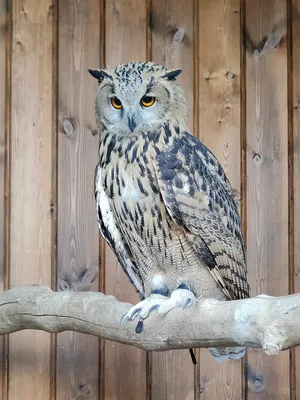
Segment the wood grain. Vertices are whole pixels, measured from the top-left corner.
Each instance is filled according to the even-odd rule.
[[[287,78],[286,29],[286,1],[282,0],[273,1],[250,0],[246,2],[247,54],[246,66],[247,92],[247,246],[249,277],[252,295],[263,293],[279,296],[288,293],[288,166]],[[249,351],[247,368],[248,400],[260,397],[266,399],[290,399],[289,372],[289,352],[280,353],[276,358],[269,358],[260,351]]]
[[[15,0],[12,5],[11,104],[11,151],[10,202],[11,206],[10,235],[10,285],[41,283],[51,285],[51,216],[50,207],[51,201],[52,139],[52,20],[53,10],[51,1]],[[50,377],[50,335],[43,332],[33,331],[11,334],[9,342],[9,399],[19,399],[21,392],[24,400],[49,399]]]
[[[163,3],[158,0],[152,0],[152,6],[150,10],[150,14],[151,50],[152,48],[151,57],[152,61],[165,65],[169,68],[177,68],[183,70],[178,80],[183,88],[188,102],[189,110],[189,118],[188,125],[190,130],[193,131],[193,99],[194,95],[193,78],[194,73],[193,66],[194,47],[193,28],[193,0],[189,0],[186,2],[179,2],[175,0],[168,0]]]
[[[5,0],[0,0],[0,222],[1,220],[0,229],[0,290],[4,289],[4,259],[5,237],[4,229],[5,223],[5,215],[4,211],[5,207],[5,146],[6,141],[5,134],[6,129],[5,122],[5,113],[6,109],[5,105],[6,101],[6,56],[5,52],[6,48],[7,30],[6,30],[8,15],[7,16],[8,6]],[[4,349],[3,336],[0,339],[0,400],[3,400],[3,391],[7,388],[3,388],[6,384],[5,379],[5,373],[3,361],[4,361]]]
[[[294,0],[292,3],[292,20],[289,21],[292,34],[290,38],[292,50],[289,56],[292,60],[292,70],[289,71],[291,82],[291,94],[289,108],[292,112],[292,143],[293,145],[291,149],[290,156],[293,167],[293,181],[292,185],[293,205],[294,214],[289,217],[293,218],[293,231],[289,230],[293,236],[293,248],[294,252],[293,256],[294,268],[292,279],[293,287],[295,293],[300,291],[300,223],[299,219],[300,211],[300,57],[298,56],[300,47],[300,0]],[[292,400],[300,398],[300,347],[294,349],[294,362],[291,366],[292,369],[291,374],[292,379],[291,386]]]
[[[152,52],[151,57],[152,61],[162,64],[169,68],[177,68],[182,69],[182,73],[178,79],[185,92],[189,107],[189,120],[188,125],[191,131],[193,131],[193,47],[193,1],[189,0],[185,3],[172,0],[168,0],[164,2],[157,0],[153,0],[150,15],[151,48]],[[161,353],[154,352],[152,355],[152,390],[151,395],[152,399],[194,399],[194,368],[188,351],[184,350],[178,350]],[[182,379],[183,370],[185,377],[184,382]]]
[[[241,174],[240,169],[241,158],[240,135],[240,12],[238,0],[214,0],[209,2],[199,1],[199,58],[200,62],[199,69],[199,98],[200,114],[199,118],[200,138],[217,157],[224,169],[234,189],[240,193]],[[242,374],[241,361],[234,361],[230,360],[222,363],[217,363],[206,349],[200,351],[200,380],[198,384],[201,399],[221,398],[226,399],[237,399],[242,397]]]
[[[0,288],[3,289],[3,280],[4,258],[4,190],[5,159],[5,81],[6,73],[5,75],[6,65],[5,49],[7,8],[4,0],[1,0],[0,3],[0,219],[1,223],[0,228]]]
[[[60,3],[58,26],[59,31],[58,78],[58,130],[59,134],[58,147],[58,283],[57,289],[78,291],[99,290],[99,235],[96,218],[93,182],[94,170],[98,160],[97,152],[99,137],[95,130],[94,95],[97,85],[88,72],[88,68],[97,68],[99,64],[100,40],[100,6],[98,0],[75,1],[69,0]],[[67,331],[57,336],[57,375],[56,400],[89,398],[98,399],[99,358],[100,356],[98,338]]]
[[[114,68],[116,65],[133,61],[144,61],[146,57],[146,0],[113,0],[106,3],[106,64],[108,68]],[[104,377],[105,381],[105,399],[139,400],[146,398],[146,352],[123,345],[106,341],[105,348],[105,373]],[[108,247],[106,245],[105,262],[106,269],[105,276],[105,293],[114,295],[118,300],[130,302],[134,304],[139,301],[138,297],[121,268],[117,263],[116,259]]]

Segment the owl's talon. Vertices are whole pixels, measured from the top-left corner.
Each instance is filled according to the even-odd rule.
[[[130,315],[129,318],[130,321],[132,321],[137,318],[142,310],[142,308],[140,307],[135,309],[134,309]]]
[[[152,311],[159,308],[162,303],[168,298],[164,296],[157,294],[151,294],[148,298],[140,302],[131,308],[121,319],[121,326],[125,325],[128,321],[132,321],[138,317],[140,317],[140,319],[144,319],[147,318]]]
[[[158,304],[156,304],[152,306],[149,310],[148,316],[153,310],[154,310],[158,309],[160,305]]]
[[[140,320],[136,326],[135,331],[137,334],[141,333],[143,329],[143,320]]]
[[[129,318],[127,314],[128,313],[124,314],[121,318],[120,322],[120,326],[124,326],[129,320]]]
[[[192,299],[190,298],[188,298],[183,306],[183,310],[184,309],[190,306],[191,304],[192,306]]]

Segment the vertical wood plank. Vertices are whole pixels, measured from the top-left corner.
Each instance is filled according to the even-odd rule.
[[[286,0],[271,1],[257,0],[246,0],[247,53],[246,65],[247,95],[247,236],[247,248],[249,276],[252,296],[262,293],[278,296],[288,294],[288,170],[287,67],[286,40],[280,38],[286,34]],[[248,351],[247,380],[249,400],[259,397],[266,399],[290,399],[289,372],[289,351],[283,352],[274,358],[266,357],[261,350]]]
[[[12,4],[12,53],[11,82],[11,171],[10,250],[10,286],[35,283],[51,285],[51,202],[52,140],[52,29],[54,11],[51,0],[44,0],[37,2],[33,0],[15,0]],[[44,332],[28,331],[11,334],[9,342],[9,399],[19,399],[21,393],[24,400],[48,399],[50,391],[50,335]]]
[[[3,279],[4,257],[4,189],[4,179],[5,157],[5,92],[6,64],[5,50],[6,36],[6,26],[7,12],[6,3],[4,0],[0,0],[0,222],[1,220],[0,229],[0,284],[1,290],[3,287]]]
[[[3,290],[4,286],[4,280],[3,282],[4,274],[4,233],[5,215],[4,211],[5,203],[5,152],[6,148],[5,143],[6,140],[5,135],[6,128],[5,127],[5,102],[6,92],[5,88],[6,72],[6,61],[5,46],[7,37],[6,36],[6,27],[8,7],[5,0],[0,0],[0,222],[0,290]],[[4,372],[3,357],[3,336],[0,339],[0,400],[2,400],[2,393]]]
[[[150,25],[152,50],[151,55],[152,61],[162,64],[169,68],[178,68],[183,70],[178,79],[183,89],[188,102],[189,110],[189,117],[188,126],[192,133],[193,129],[193,98],[194,94],[193,79],[194,72],[193,67],[194,45],[193,30],[193,0],[189,0],[186,2],[179,2],[175,0],[168,0],[162,3],[158,0],[152,0],[152,6],[150,10]]]
[[[93,102],[95,87],[95,83],[88,72],[88,68],[95,68],[99,65],[100,43],[100,2],[96,0],[67,1],[59,2],[59,27],[58,104],[58,130],[59,134],[58,147],[58,250],[58,290],[70,290],[79,291],[98,290],[99,284],[98,272],[99,266],[99,235],[96,218],[93,183],[94,171],[98,158],[97,151],[99,138],[96,132]],[[90,398],[98,399],[99,355],[99,343],[98,338],[73,332],[65,332],[57,336],[57,381],[56,396],[57,400]]]
[[[292,53],[288,56],[292,57],[292,70],[290,71],[292,82],[292,91],[291,104],[288,106],[292,108],[293,144],[292,152],[292,159],[294,172],[293,181],[293,205],[294,209],[293,222],[294,228],[293,232],[294,246],[294,273],[293,277],[294,281],[294,291],[299,294],[300,290],[300,223],[299,219],[300,207],[300,0],[292,0],[292,15],[290,14],[291,19],[287,23],[292,25],[291,27],[292,37],[289,38],[292,40]],[[292,390],[294,390],[293,399],[297,399],[300,398],[300,349],[295,347],[294,352],[295,362],[293,374]]]
[[[150,12],[150,23],[152,51],[152,60],[169,68],[178,68],[182,69],[182,73],[178,80],[184,89],[189,107],[189,129],[193,132],[193,44],[193,0],[189,0],[185,2],[180,2],[173,0],[169,0],[162,2],[158,0],[153,0]],[[194,399],[194,368],[188,350],[176,350],[178,351],[160,352],[153,352],[152,357],[152,399]]]
[[[106,63],[108,68],[114,68],[116,65],[133,61],[142,61],[146,59],[146,31],[147,27],[146,14],[146,0],[113,0],[106,3]],[[106,341],[105,346],[105,399],[123,399],[138,400],[146,398],[146,352],[121,344]],[[105,281],[105,293],[114,295],[117,299],[135,304],[139,301],[138,297],[121,268],[117,263],[115,257],[106,245],[105,266],[106,266]]]
[[[241,162],[240,127],[240,11],[239,0],[213,0],[208,3],[204,1],[199,1],[199,96],[200,114],[199,118],[200,138],[217,157],[224,169],[233,187],[240,193],[241,177],[240,166]],[[201,399],[240,399],[242,395],[242,362],[229,360],[221,363],[216,362],[207,350],[200,350],[200,380],[198,384]]]

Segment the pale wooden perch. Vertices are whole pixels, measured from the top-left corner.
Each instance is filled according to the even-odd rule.
[[[264,295],[245,300],[222,302],[211,299],[201,300],[196,305],[183,310],[173,310],[164,316],[160,316],[155,310],[144,323],[144,328],[141,334],[135,334],[136,321],[130,322],[124,327],[120,327],[120,319],[129,309],[131,305],[117,301],[114,297],[92,292],[54,292],[44,286],[33,285],[17,287],[0,293],[0,334],[6,334],[25,329],[36,329],[52,332],[70,330],[90,334],[135,346],[145,350],[159,351],[183,348],[202,347],[218,347],[242,345],[248,347],[262,347],[268,355],[273,355],[282,350],[300,345],[300,294],[280,297],[270,297]]]

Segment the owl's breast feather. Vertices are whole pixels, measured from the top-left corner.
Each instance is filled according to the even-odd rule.
[[[142,195],[138,187],[135,177],[123,170],[121,174],[125,184],[124,187],[121,187],[120,192],[121,196],[121,200],[126,202],[129,201],[138,201],[142,196]]]

